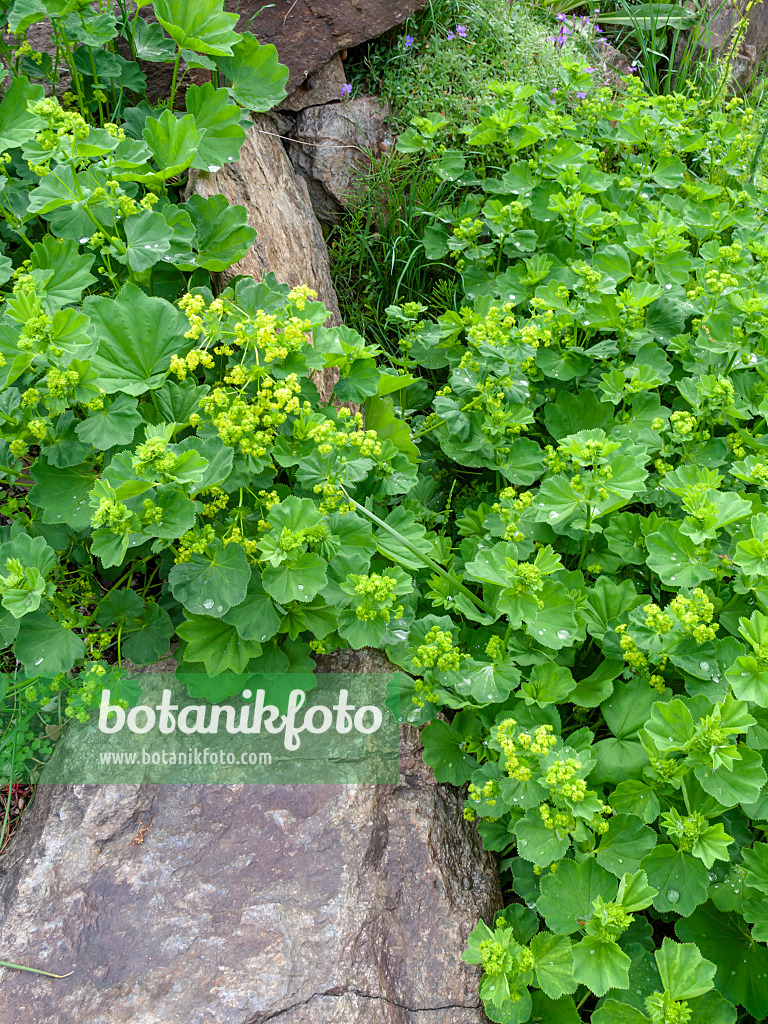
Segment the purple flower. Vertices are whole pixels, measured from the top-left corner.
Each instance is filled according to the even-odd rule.
[[[556,16],[556,20],[560,21],[562,22],[566,20],[566,15],[563,13],[558,13]]]
[[[577,91],[576,94],[577,98],[582,100],[586,98],[587,94],[583,91]]]
[[[409,48],[412,47],[415,41],[414,37],[408,34],[406,34],[404,42],[405,48]]]
[[[455,37],[453,31],[449,30],[447,34],[447,39],[448,41],[452,41]]]
[[[594,73],[595,69],[592,67],[586,67],[584,70],[585,73],[590,74],[590,75]]]
[[[346,83],[341,86],[340,95],[342,99],[348,96],[352,93],[352,84]]]
[[[462,38],[466,38],[467,34],[467,30],[466,26],[462,25],[457,25],[456,32],[457,36]]]

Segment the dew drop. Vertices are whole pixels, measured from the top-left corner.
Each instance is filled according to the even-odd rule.
[[[208,165],[208,171],[212,173],[214,173],[220,170],[220,166],[211,164],[213,165]]]
[[[213,608],[214,604],[213,600],[209,598],[210,599],[206,599],[203,603],[203,607],[206,609],[210,609]]]
[[[666,286],[665,286],[667,290],[670,290],[672,286],[670,285],[672,284],[666,284]]]
[[[557,518],[557,512],[555,511],[550,511],[549,516],[550,519],[554,519]]]
[[[43,661],[44,660],[43,657],[41,657],[34,662],[35,666],[39,666]]]
[[[557,632],[557,637],[563,640],[569,639],[570,633],[566,630],[562,629]]]
[[[538,631],[539,635],[544,635],[544,630],[540,630]]]
[[[89,240],[89,236],[85,236],[81,238],[80,237],[79,242],[80,244],[84,244],[88,242]]]
[[[680,897],[679,892],[673,889],[669,889],[666,894],[667,901],[673,904],[677,903]]]
[[[304,590],[304,586],[299,584],[298,586],[297,584],[297,588],[299,591],[303,591]]]
[[[700,669],[704,671],[707,671],[710,667],[709,663],[706,661],[701,661],[700,664]]]

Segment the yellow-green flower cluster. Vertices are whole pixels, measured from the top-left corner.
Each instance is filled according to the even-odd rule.
[[[531,779],[534,771],[539,769],[538,758],[548,753],[559,741],[553,734],[552,726],[548,724],[541,725],[532,731],[524,730],[516,734],[517,722],[510,717],[498,724],[496,731],[496,739],[506,759],[505,770],[510,777],[524,782]]]
[[[202,412],[209,416],[220,438],[225,444],[238,448],[242,453],[257,458],[266,454],[273,446],[276,430],[290,415],[299,411],[300,384],[296,375],[292,374],[276,384],[268,375],[261,379],[258,394],[252,399],[220,386],[214,388],[210,394],[201,398],[199,405]]]
[[[719,623],[713,623],[714,605],[701,588],[696,588],[689,599],[679,594],[672,601],[669,607],[683,627],[685,631],[693,637],[698,645],[715,639],[719,627]]]
[[[402,606],[391,608],[395,588],[398,580],[385,574],[373,573],[369,575],[350,574],[346,579],[354,584],[354,594],[362,599],[355,609],[356,617],[362,621],[373,621],[379,619],[388,622],[392,614],[399,618],[403,611]]]
[[[585,780],[575,777],[581,767],[580,762],[572,757],[564,760],[560,759],[552,763],[543,774],[542,779],[543,784],[563,797],[574,802],[582,802],[586,795],[587,789]]]
[[[433,626],[426,635],[424,643],[419,646],[412,660],[413,666],[419,669],[436,668],[442,671],[455,671],[459,669],[462,653],[454,644],[451,632],[445,631],[438,626]]]

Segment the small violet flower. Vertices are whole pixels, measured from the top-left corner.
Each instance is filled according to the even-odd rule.
[[[455,37],[453,31],[449,30],[447,34],[447,39],[448,41],[452,41]]]
[[[457,36],[462,38],[466,38],[467,34],[467,30],[466,26],[462,25],[457,25],[456,32]]]
[[[406,34],[404,41],[405,48],[411,48],[415,41],[414,37],[412,35]]]
[[[581,99],[581,100],[585,99],[587,95],[586,92],[582,91],[577,91],[576,94],[577,98]]]
[[[350,95],[352,91],[352,84],[346,83],[341,86],[340,95],[342,99]]]

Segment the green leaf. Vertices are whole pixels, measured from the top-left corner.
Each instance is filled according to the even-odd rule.
[[[187,641],[184,651],[184,660],[194,663],[202,662],[207,673],[215,675],[227,672],[243,672],[251,659],[259,657],[262,652],[261,644],[256,641],[248,641],[239,636],[236,627],[222,619],[212,618],[206,615],[191,615],[177,627],[177,632],[181,639]]]
[[[742,851],[743,860],[746,871],[745,878],[748,884],[768,896],[768,843],[755,843],[753,847]]]
[[[127,247],[124,253],[118,252],[114,246],[110,248],[119,262],[127,265],[137,273],[142,273],[161,260],[171,247],[168,224],[161,214],[148,210],[144,210],[125,219],[124,226]]]
[[[544,469],[543,455],[541,447],[533,441],[525,438],[518,438],[509,447],[509,453],[505,457],[505,462],[499,466],[500,472],[509,483],[525,486],[530,486],[540,477]]]
[[[540,866],[545,866],[561,859],[570,846],[570,839],[567,833],[547,828],[542,819],[538,806],[528,809],[525,814],[514,826],[519,856]]]
[[[647,872],[648,882],[659,891],[653,902],[655,909],[661,912],[672,911],[684,917],[689,916],[697,906],[706,901],[709,883],[709,875],[705,866],[698,860],[679,850],[671,844],[660,843],[642,860],[642,868]]]
[[[660,807],[658,798],[651,787],[637,780],[628,780],[620,783],[610,795],[609,804],[616,811],[623,811],[635,814],[646,824],[653,822],[659,815]]]
[[[388,440],[414,464],[418,463],[420,456],[419,450],[410,438],[410,433],[408,423],[395,415],[393,398],[375,398],[366,399],[365,408],[365,420],[366,428],[375,431],[380,440],[384,441]]]
[[[242,258],[251,247],[256,237],[256,231],[247,225],[245,208],[231,205],[223,195],[217,195],[207,198],[194,194],[182,207],[189,212],[196,231],[195,247],[198,254],[193,262],[177,261],[183,270],[193,270],[198,266],[217,273],[224,270]]]
[[[755,942],[737,915],[720,913],[710,902],[694,912],[691,917],[677,921],[675,928],[678,938],[685,942],[695,943],[704,957],[716,965],[715,987],[733,1003],[742,1006],[759,1021],[768,1015],[768,986],[764,983],[768,973],[768,948]]]
[[[575,683],[569,669],[548,661],[533,667],[528,680],[523,682],[521,688],[521,693],[525,695],[526,703],[535,703],[542,707],[548,704],[562,703],[574,689]]]
[[[709,764],[697,764],[694,768],[694,774],[704,790],[726,807],[737,803],[750,804],[755,802],[759,797],[767,779],[760,754],[743,746],[739,746],[738,751],[740,757],[734,762],[733,771],[721,766],[714,771]]]
[[[570,940],[565,936],[559,936],[546,932],[540,932],[531,938],[529,947],[536,960],[536,982],[549,998],[556,1000],[574,991],[577,986],[573,976],[573,954]]]
[[[236,543],[224,544],[217,538],[207,546],[203,554],[192,554],[190,561],[175,564],[169,574],[168,581],[173,596],[191,613],[219,618],[246,598],[250,570],[243,547]]]
[[[77,634],[39,610],[22,618],[14,649],[16,656],[28,674],[52,676],[69,671],[78,659],[85,655],[85,644]]]
[[[43,126],[42,120],[28,110],[28,106],[44,98],[45,92],[41,85],[33,85],[22,75],[13,78],[0,103],[0,150],[8,150],[23,146],[27,142],[34,138]]]
[[[645,731],[653,742],[657,750],[663,752],[684,750],[693,738],[694,734],[694,722],[690,711],[684,702],[679,698],[666,703],[655,703],[650,717],[645,727]]]
[[[245,599],[232,608],[223,617],[226,622],[236,627],[239,634],[244,640],[265,642],[275,636],[280,626],[280,620],[272,600],[260,587],[252,574]]]
[[[663,583],[672,586],[676,589],[685,587],[692,588],[697,587],[703,581],[711,578],[714,574],[707,566],[703,564],[693,541],[682,533],[678,524],[664,523],[658,531],[648,536],[646,541],[648,552],[647,564],[652,571],[658,574]]]
[[[84,442],[103,451],[118,445],[125,446],[130,445],[141,419],[136,400],[124,394],[120,394],[100,410],[92,411],[85,420],[77,424],[75,431],[78,437]]]
[[[94,260],[93,256],[79,253],[77,244],[73,241],[59,239],[47,234],[43,240],[34,246],[30,254],[30,263],[33,268],[46,273],[44,308],[52,315],[62,307],[79,302],[83,292],[87,288],[97,279],[89,272]]]
[[[158,169],[144,173],[126,172],[118,177],[125,176],[132,180],[143,181],[164,180],[180,174],[191,165],[198,148],[201,137],[191,114],[177,119],[171,111],[166,109],[159,117],[148,118],[143,135]]]
[[[433,721],[426,726],[421,734],[424,751],[424,760],[432,768],[436,781],[457,786],[461,786],[469,780],[478,766],[477,760],[466,752],[465,745],[469,739],[477,743],[482,743],[482,733],[479,719],[470,711],[460,711],[451,722]]]
[[[212,55],[232,55],[234,46],[243,38],[234,30],[239,15],[224,12],[222,0],[153,0],[153,5],[158,21],[176,43],[178,47]]]
[[[641,861],[656,845],[656,833],[642,822],[635,814],[621,812],[616,814],[610,819],[608,831],[601,836],[596,855],[597,862],[603,867],[620,877],[625,874],[631,874],[639,870]]]
[[[214,173],[224,164],[238,159],[241,145],[245,138],[245,131],[240,123],[241,108],[235,104],[230,103],[227,89],[217,89],[209,81],[202,86],[190,85],[185,96],[186,109],[193,117],[198,130],[201,134],[200,142],[192,163],[193,168]]]
[[[621,1002],[615,999],[610,998],[600,1003],[600,1005],[591,1016],[591,1024],[650,1024],[650,1019],[637,1008],[627,1003]]]
[[[615,942],[601,939],[596,936],[588,935],[573,947],[574,965],[574,976],[578,982],[584,984],[597,995],[603,995],[610,989],[625,989],[629,987],[629,974],[630,958]]]
[[[91,358],[91,365],[99,374],[101,387],[108,395],[120,391],[128,395],[137,396],[161,386],[170,365],[170,355],[185,353],[192,343],[183,336],[190,326],[184,314],[164,299],[148,296],[135,285],[126,285],[116,300],[103,296],[86,298],[83,307],[91,319],[91,331],[98,340],[97,354]]]
[[[52,524],[63,523],[75,530],[82,530],[90,524],[91,512],[88,497],[95,481],[92,465],[80,465],[61,469],[50,465],[42,458],[38,458],[30,470],[30,475],[35,482],[29,492],[29,502],[43,510],[43,522]]]
[[[129,622],[123,636],[122,655],[138,666],[154,664],[168,653],[171,639],[176,631],[168,613],[156,603],[149,602],[141,615]]]
[[[561,861],[556,872],[541,877],[541,894],[536,908],[544,918],[549,928],[557,934],[571,934],[583,927],[583,923],[592,916],[592,903],[598,897],[610,901],[616,893],[616,879],[592,858],[578,863],[571,860]]]
[[[279,104],[284,97],[289,73],[288,68],[279,63],[277,49],[271,44],[261,45],[251,33],[245,31],[240,41],[232,48],[232,57],[217,58],[216,64],[223,75],[230,81],[232,97],[247,110],[264,112]]]
[[[316,553],[308,552],[300,554],[290,561],[277,566],[270,566],[264,570],[262,581],[264,588],[274,599],[280,603],[296,600],[303,602],[310,602],[327,583],[326,561]]]
[[[716,969],[715,964],[703,958],[697,946],[691,943],[679,944],[665,936],[661,948],[654,953],[663,987],[676,1000],[684,1000],[703,995],[714,987],[713,979]]]

